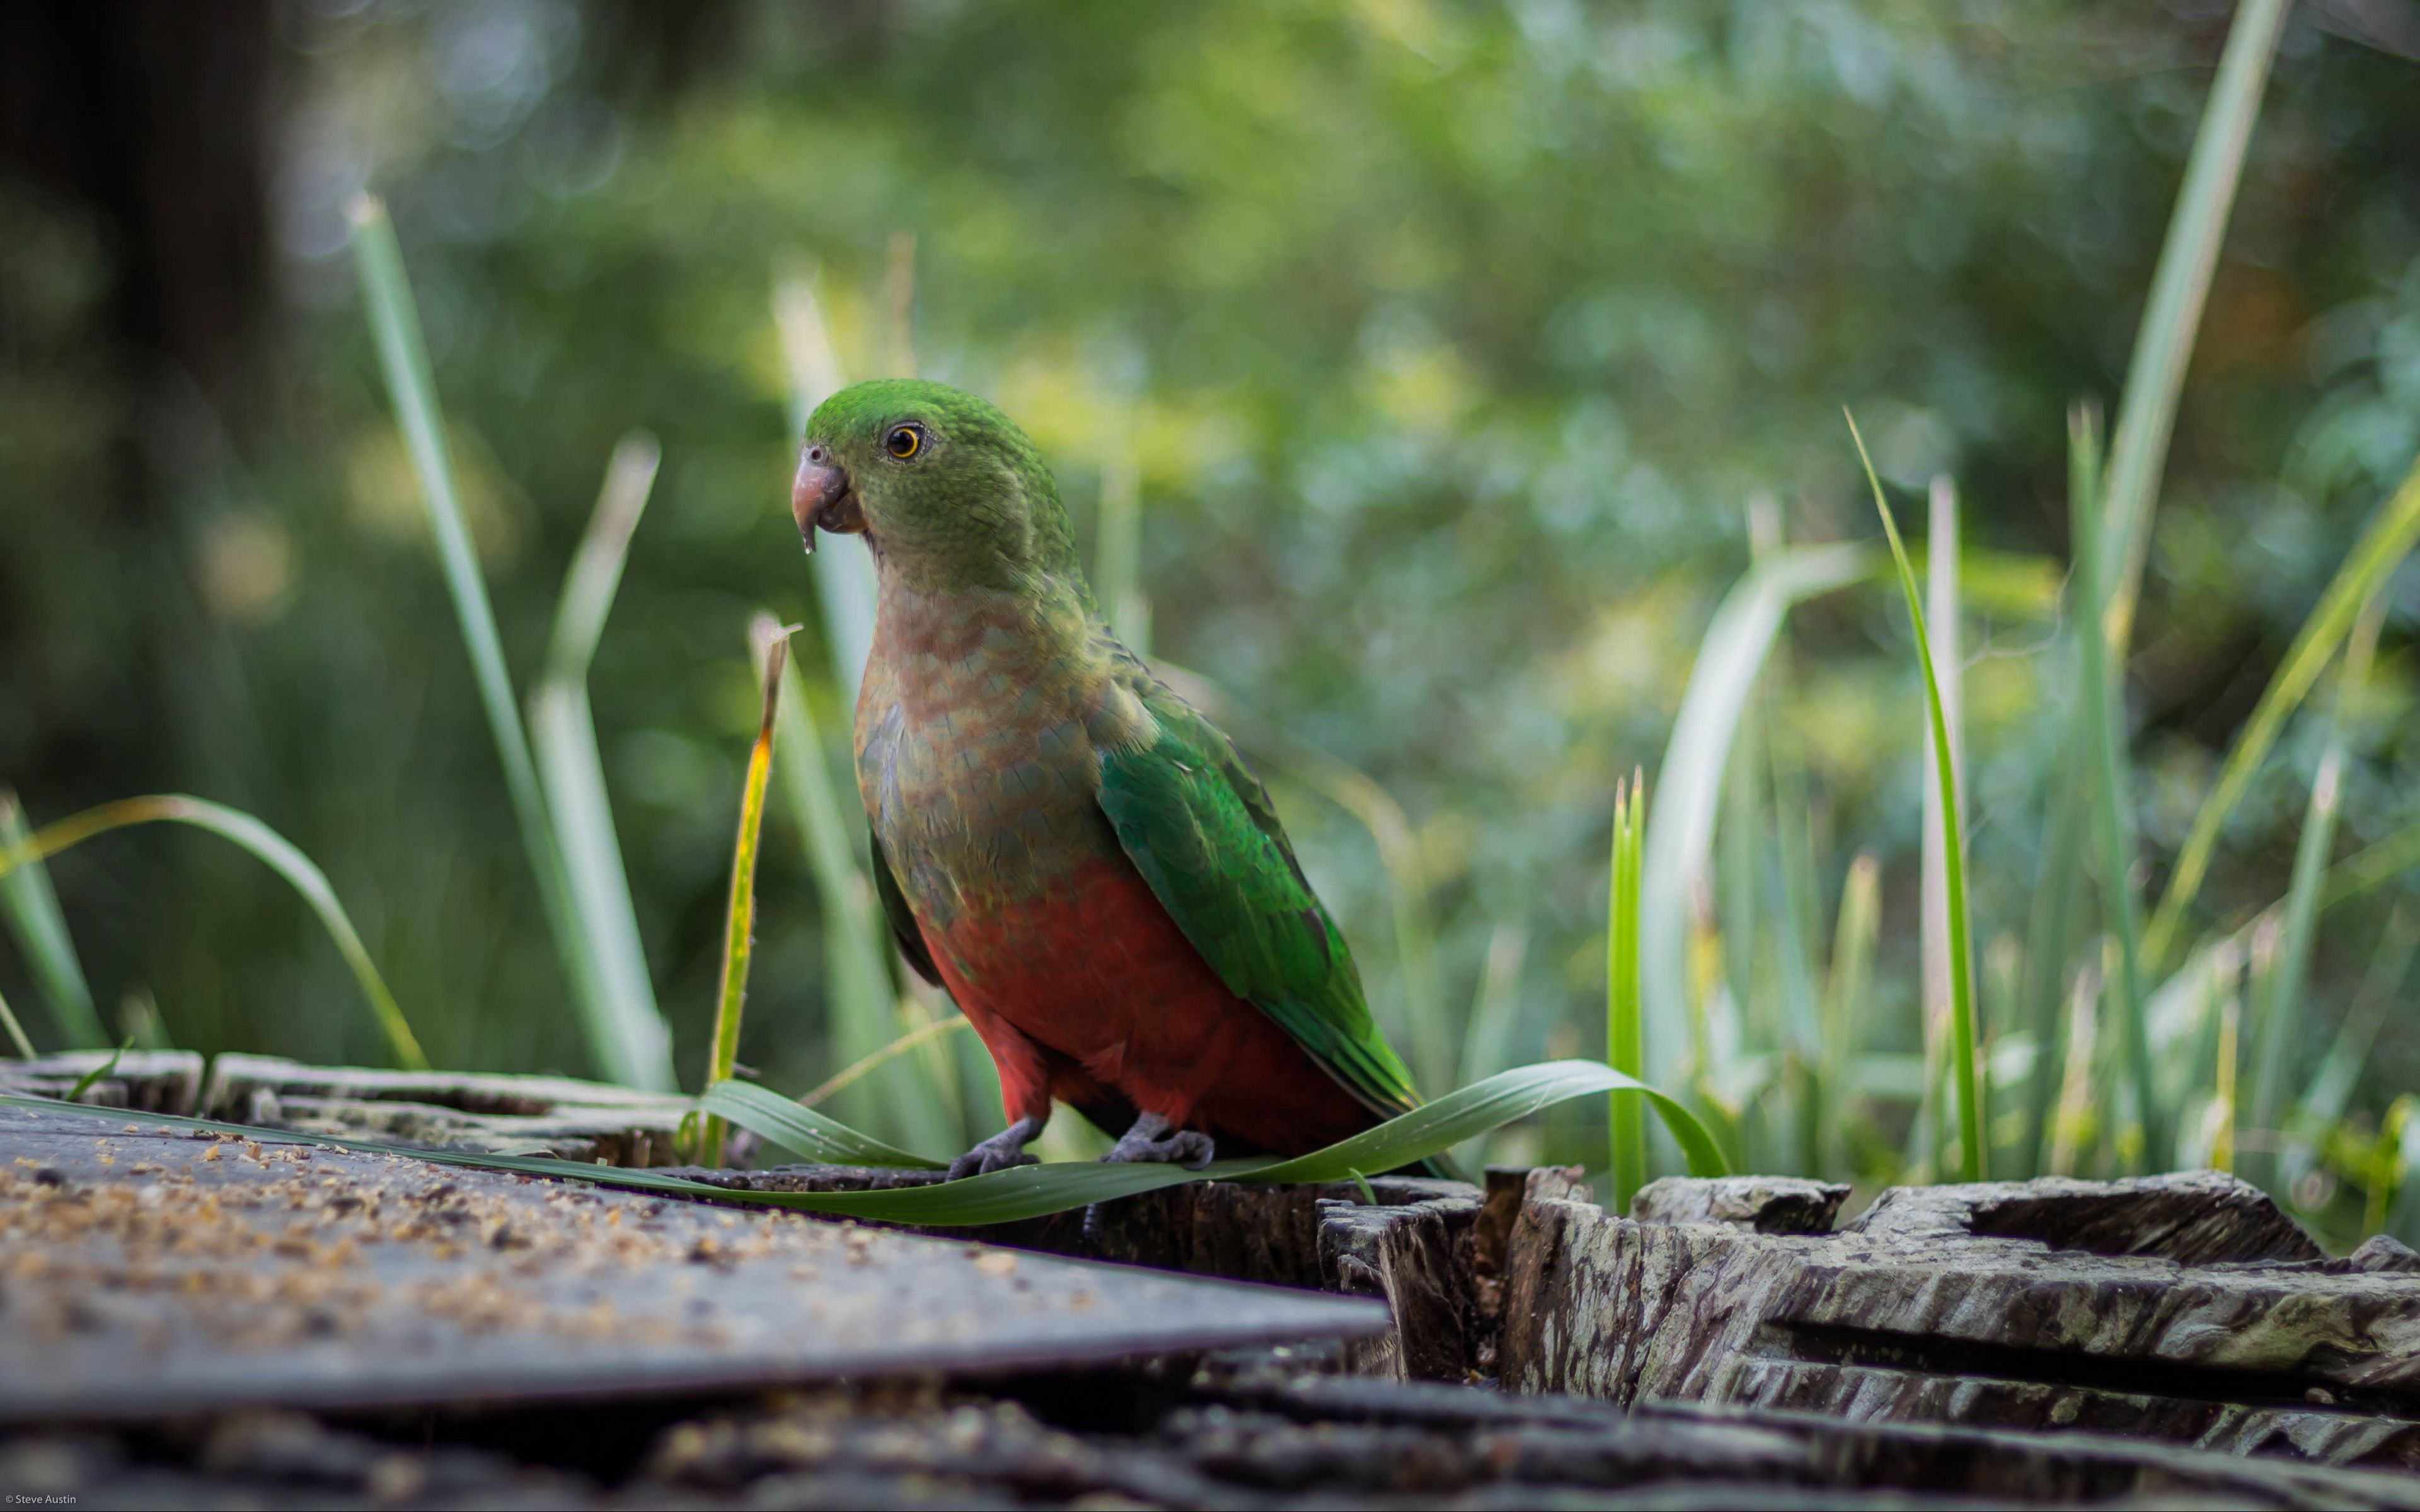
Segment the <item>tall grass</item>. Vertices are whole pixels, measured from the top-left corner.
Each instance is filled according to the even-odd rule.
[[[1931,758],[1931,779],[1938,785],[1945,914],[1945,944],[1949,993],[1949,1078],[1954,1090],[1962,1180],[1982,1180],[1986,1159],[1978,1059],[1970,919],[1967,911],[1965,850],[1954,743],[1922,600],[1914,571],[1853,415],[1848,423],[1885,531],[1913,629],[1923,683]]]
[[[2250,1172],[2275,1187],[2277,1133],[2297,1038],[2291,1033],[2298,1017],[2333,841],[2348,752],[2349,725],[2357,718],[2387,607],[2383,594],[2377,594],[2365,605],[2349,641],[2293,865],[2278,950],[2268,973],[2257,1020],[2249,1117],[2252,1127],[2265,1134],[2261,1157]]]
[[[635,432],[617,444],[589,526],[566,573],[543,677],[529,700],[530,731],[570,897],[597,983],[591,1037],[613,1080],[655,1090],[672,1090],[670,1033],[657,1005],[610,805],[587,687],[587,673],[659,465],[659,452],[652,438]]]
[[[1640,928],[1642,1021],[1650,1079],[1666,1086],[1697,1079],[1684,1073],[1693,1043],[1688,967],[1689,910],[1711,882],[1715,821],[1732,745],[1763,665],[1792,605],[1869,579],[1877,566],[1871,552],[1852,544],[1781,549],[1757,564],[1724,598],[1704,637],[1658,771],[1659,795],[1644,839]]]
[[[2144,1164],[2163,1169],[2174,1151],[2165,1112],[2155,1086],[2140,955],[2141,926],[2136,877],[2137,850],[2124,713],[2105,638],[2088,632],[2078,636],[2077,707],[2092,767],[2092,830],[2099,858],[2102,904],[2113,937],[2116,969],[2108,977],[2142,1133]],[[2097,418],[2087,407],[2079,407],[2071,416],[2071,517],[2076,562],[2075,592],[2082,624],[2098,625],[2106,598],[2102,560],[2105,542],[2100,505],[2101,457]]]
[[[0,995],[0,1030],[5,1030],[11,1049],[21,1058],[31,1059],[35,1057],[36,1052],[21,1023],[8,1003],[5,995]]]
[[[791,626],[759,625],[757,635],[761,667],[762,706],[759,725],[745,771],[727,901],[724,940],[706,1078],[708,1088],[728,1082],[736,1070],[754,936],[755,901],[754,878],[777,733],[777,717]],[[725,1129],[722,1119],[709,1112],[703,1119],[698,1159],[706,1165],[722,1165]]]
[[[1643,1074],[1645,1046],[1641,1010],[1638,944],[1646,800],[1643,780],[1636,775],[1628,782],[1617,783],[1609,871],[1606,1004],[1607,1063],[1636,1079]],[[1626,1213],[1647,1173],[1645,1108],[1635,1092],[1616,1091],[1608,1094],[1612,1212]]]
[[[634,935],[617,933],[615,892],[628,906],[617,857],[608,877],[590,876],[587,887],[600,906],[594,916],[584,911],[552,813],[558,806],[577,820],[592,821],[602,810],[601,780],[587,791],[586,779],[597,767],[592,729],[583,753],[566,748],[581,735],[575,710],[563,710],[557,763],[567,780],[556,806],[550,804],[515,698],[493,612],[464,517],[443,420],[400,249],[382,203],[365,194],[352,207],[356,262],[380,365],[420,488],[481,702],[494,739],[524,853],[534,874],[550,932],[572,991],[592,1056],[605,1073],[638,1087],[669,1090],[675,1084],[669,1057],[669,1033],[650,999],[644,1000],[644,960],[633,973]],[[584,670],[586,647],[578,639],[601,622],[618,572],[619,546],[610,546],[613,565],[583,575],[576,564],[571,588],[595,591],[594,615],[586,601],[568,609],[572,658]],[[610,819],[589,838],[592,848],[610,838]]]
[[[110,1044],[47,870],[37,856],[0,872],[0,907],[25,957],[54,1023],[68,1048],[106,1049]],[[0,850],[23,852],[31,837],[16,793],[0,787]]]
[[[288,841],[251,815],[191,795],[166,795],[115,800],[60,820],[0,847],[0,881],[97,835],[147,823],[170,822],[200,828],[233,842],[278,872],[316,913],[355,979],[394,1058],[407,1069],[427,1070],[429,1064],[403,1012],[384,982],[325,874]]]

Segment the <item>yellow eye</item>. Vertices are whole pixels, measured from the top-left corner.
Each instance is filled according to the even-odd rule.
[[[891,431],[886,439],[885,446],[887,453],[895,458],[905,460],[917,455],[923,447],[923,437],[919,428],[909,425],[901,425]]]

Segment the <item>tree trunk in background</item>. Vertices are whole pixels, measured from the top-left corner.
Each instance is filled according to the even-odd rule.
[[[266,153],[271,100],[282,68],[269,0],[122,0],[116,4],[22,7],[0,9],[0,162],[71,211],[90,217],[114,265],[105,332],[130,390],[138,393],[163,361],[181,370],[224,416],[240,412],[256,373],[271,300]]]

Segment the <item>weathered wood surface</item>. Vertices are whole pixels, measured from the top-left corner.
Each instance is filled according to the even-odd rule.
[[[2213,1172],[2108,1184],[2061,1180],[1892,1190],[1838,1232],[1807,1232],[1811,1183],[1659,1182],[1643,1192],[1631,1218],[1614,1218],[1576,1196],[1565,1174],[1534,1172],[1506,1243],[1500,1367],[1507,1389],[1575,1393],[1625,1404],[1677,1400],[1810,1410],[1859,1421],[1931,1421],[2009,1427],[2088,1427],[2244,1454],[2285,1455],[2336,1463],[2420,1468],[2420,1256],[2386,1243],[2332,1262],[2257,1190]]]
[[[2420,1507],[2420,1483],[2408,1476],[2227,1457],[2086,1434],[2043,1435],[1894,1424],[1849,1424],[1807,1414],[1659,1403],[1625,1412],[1604,1404],[1301,1374],[1267,1355],[1171,1372],[1164,1365],[958,1384],[927,1378],[781,1396],[707,1410],[673,1402],[599,1421],[593,1412],[337,1420],[289,1412],[226,1413],[143,1438],[94,1431],[0,1433],[0,1479],[23,1495],[73,1496],[80,1506],[807,1506],[1336,1508],[1700,1507],[1827,1508],[2053,1504],[2377,1508]]]
[[[1350,1364],[1357,1372],[1394,1379],[1465,1381],[1484,1374],[1482,1320],[1477,1298],[1471,1245],[1481,1204],[1478,1188],[1456,1181],[1381,1177],[1370,1181],[1371,1204],[1352,1182],[1281,1187],[1215,1182],[1168,1189],[1052,1217],[956,1232],[992,1243],[1232,1279],[1383,1298],[1395,1326],[1351,1348]],[[677,1168],[677,1174],[730,1187],[761,1190],[835,1191],[922,1185],[939,1180],[936,1173],[807,1165],[740,1173]]]
[[[801,1383],[858,1375],[986,1369],[1376,1334],[1388,1327],[1385,1309],[1361,1300],[1078,1262],[770,1211],[737,1210],[296,1144],[228,1138],[114,1117],[18,1107],[0,1109],[0,1420],[137,1416],[250,1403],[316,1406],[511,1400]]]
[[[86,1104],[190,1117],[195,1110],[205,1065],[204,1057],[191,1051],[71,1051],[27,1060],[0,1059],[0,1091],[64,1100],[88,1074],[96,1076],[80,1100]]]
[[[2056,1183],[1895,1193],[1835,1233],[1839,1188],[1780,1180],[1654,1183],[1619,1223],[1588,1205],[1575,1170],[1491,1171],[1487,1189],[1404,1179],[1295,1190],[1207,1183],[987,1232],[1022,1247],[1386,1298],[1394,1324],[1354,1298],[1276,1292],[1080,1265],[985,1244],[438,1168],[415,1160],[163,1133],[140,1116],[5,1111],[0,1129],[0,1483],[87,1504],[797,1504],[1528,1505],[1815,1506],[2135,1499],[2420,1508],[2420,1479],[2306,1462],[2404,1463],[2420,1257],[2387,1243],[2327,1261],[2257,1194],[2219,1178],[2109,1187]],[[210,1112],[293,1117],[289,1104],[324,1097],[350,1134],[386,1103],[506,1121],[549,1119],[588,1094],[578,1085],[345,1073],[240,1059],[188,1095]],[[181,1415],[242,1403],[507,1403],[580,1397],[564,1418],[416,1416],[400,1444],[379,1419],[238,1412],[161,1437],[33,1427],[38,1421]],[[697,1413],[681,1400],[699,1390],[839,1376],[922,1381]],[[700,1174],[733,1186],[845,1189],[925,1182],[929,1174],[799,1167]],[[1612,1402],[1415,1383],[1483,1378],[1500,1362],[1507,1386],[1578,1388]],[[133,1066],[125,1095],[173,1101],[182,1070]],[[1314,1342],[1237,1356],[1220,1345],[1280,1335]]]
[[[314,1067],[282,1057],[225,1053],[210,1061],[205,1083],[203,1057],[190,1052],[128,1052],[80,1101],[92,1104],[239,1122],[261,1128],[373,1140],[417,1148],[492,1153],[547,1153],[566,1159],[637,1167],[675,1164],[675,1134],[690,1103],[682,1098],[565,1077]],[[0,1090],[64,1099],[84,1073],[111,1061],[109,1052],[71,1052],[27,1061],[0,1061]]]

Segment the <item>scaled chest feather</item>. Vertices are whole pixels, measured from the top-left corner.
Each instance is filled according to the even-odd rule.
[[[857,766],[861,798],[908,903],[928,929],[946,932],[962,915],[982,915],[1046,893],[1084,865],[1120,853],[1098,806],[1099,751],[1146,733],[1149,716],[1119,680],[1107,640],[1080,614],[1064,625],[1009,598],[961,594],[939,606],[887,585],[878,631],[857,711]]]

